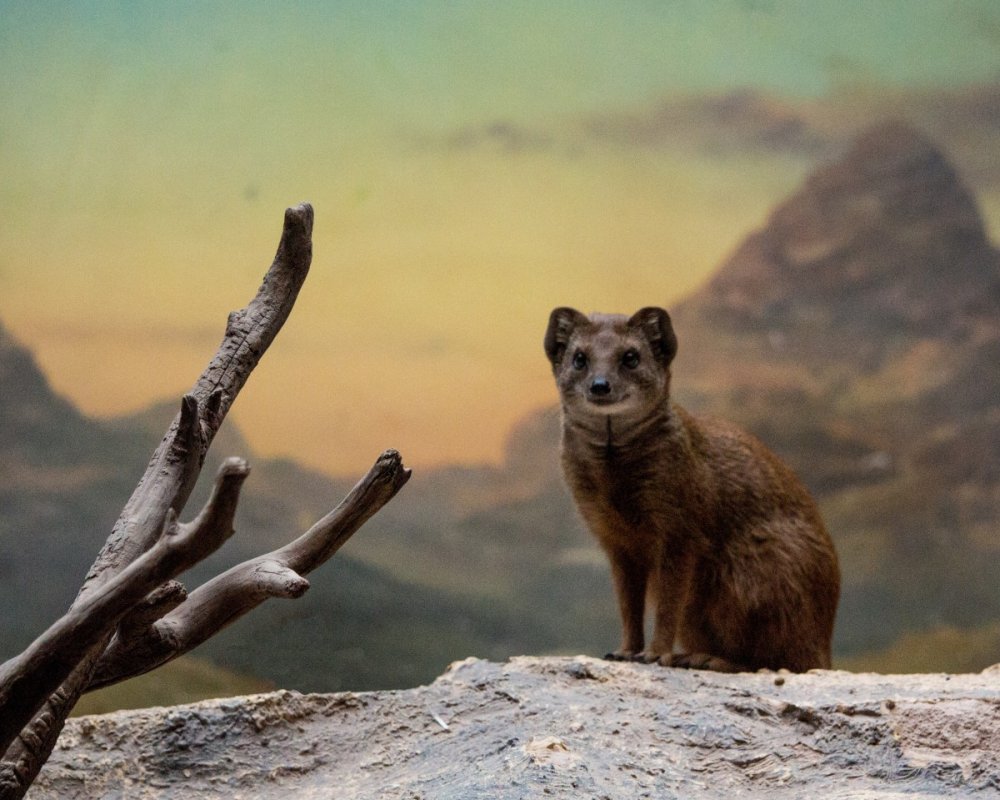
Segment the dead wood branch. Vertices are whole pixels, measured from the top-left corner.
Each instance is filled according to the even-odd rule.
[[[286,210],[282,235],[276,255],[256,295],[246,307],[229,315],[223,340],[214,356],[185,399],[181,412],[167,432],[88,575],[80,594],[84,596],[147,549],[157,536],[168,508],[181,513],[198,476],[207,450],[233,402],[290,313],[311,264],[313,211],[307,203]]]
[[[390,450],[384,453],[338,507],[325,516],[297,539],[284,547],[239,564],[200,586],[172,611],[131,636],[119,634],[104,654],[88,690],[99,688],[151,670],[191,650],[269,598],[278,597],[292,598],[301,596],[310,586],[304,576],[328,560],[356,530],[394,496],[410,477],[410,471],[404,468],[399,453]]]
[[[291,545],[235,568],[185,598],[184,588],[170,579],[208,555],[230,535],[239,489],[248,471],[245,463],[235,458],[224,463],[212,498],[195,520],[185,526],[177,522],[198,477],[207,451],[236,396],[286,320],[310,267],[313,208],[306,204],[286,210],[280,247],[258,293],[246,307],[229,315],[224,338],[212,360],[182,402],[181,409],[156,451],[68,612],[23,653],[0,667],[0,800],[21,799],[49,755],[66,718],[82,692],[148,670],[195,646],[269,596],[299,596],[309,584],[300,576],[322,562],[400,489],[410,475],[395,452],[389,450],[339,507]],[[157,641],[178,643],[171,652],[136,645],[149,640],[153,632],[160,632]]]
[[[220,469],[214,491],[205,508],[192,523],[179,524],[172,509],[168,514],[160,537],[153,547],[109,581],[101,592],[93,592],[76,604],[23,652],[0,666],[0,707],[4,712],[0,720],[0,749],[5,751],[50,695],[60,686],[94,645],[114,629],[120,619],[153,590],[214,552],[233,533],[233,521],[240,487],[249,471],[246,462],[230,458]]]

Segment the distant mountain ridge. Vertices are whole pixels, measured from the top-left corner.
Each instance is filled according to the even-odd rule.
[[[800,191],[778,206],[763,229],[751,235],[702,290],[686,304],[731,325],[780,324],[791,327],[821,323],[844,326],[851,335],[904,331],[941,333],[941,326],[962,326],[970,316],[988,315],[994,320],[1000,311],[1000,272],[997,251],[990,245],[975,200],[943,153],[920,133],[904,123],[888,123],[865,132],[842,159],[814,171]]]
[[[817,495],[841,556],[844,587],[834,653],[862,665],[861,654],[928,631],[995,625],[1000,616],[996,567],[1000,538],[1000,255],[989,241],[973,198],[944,154],[922,134],[900,122],[870,129],[841,158],[816,170],[729,258],[701,290],[670,309],[681,344],[672,379],[678,400],[691,410],[725,415],[756,433],[788,460]],[[558,473],[558,413],[548,408],[524,419],[511,433],[504,463],[496,467],[450,467],[421,473],[320,572],[303,601],[269,604],[199,651],[243,672],[254,672],[286,687],[324,689],[404,686],[432,678],[450,660],[471,655],[498,659],[518,653],[605,652],[616,637],[616,613],[604,558],[580,524]],[[15,409],[0,439],[0,464],[30,462],[35,476],[31,489],[0,479],[0,577],[0,600],[12,609],[37,580],[64,583],[71,559],[81,578],[171,415],[171,405],[107,424],[89,420],[51,394],[29,356],[0,332],[0,410]],[[217,560],[226,564],[275,545],[328,509],[350,487],[287,462],[254,463],[233,541]],[[91,468],[74,484],[44,481],[68,463]],[[215,443],[213,458],[220,459],[246,446],[235,431]],[[920,662],[948,667],[948,652]],[[16,386],[25,386],[21,399],[8,397]]]
[[[107,420],[90,419],[54,393],[30,352],[0,325],[0,606],[0,662],[23,648],[66,609],[180,403],[160,403],[138,414]],[[552,637],[543,624],[523,626],[514,636],[508,616],[485,602],[406,582],[343,552],[311,577],[311,589],[302,601],[271,601],[200,648],[195,654],[267,679],[278,685],[308,690],[356,689],[412,686],[441,671],[449,661],[472,652],[500,657],[525,636],[537,647]],[[190,589],[230,565],[286,543],[339,502],[354,482],[330,478],[285,460],[256,459],[240,432],[228,422],[216,437],[201,480],[182,518],[190,518],[203,502],[218,463],[230,454],[250,458],[252,471],[241,496],[235,535],[217,554],[181,579]]]
[[[989,241],[973,198],[944,154],[921,133],[897,121],[871,128],[839,159],[817,169],[791,197],[780,203],[762,228],[750,234],[701,291],[670,309],[681,342],[672,380],[677,399],[691,410],[727,416],[753,431],[788,460],[818,496],[841,555],[845,587],[835,640],[836,652],[846,656],[887,646],[903,634],[950,627],[989,625],[1000,616],[1000,594],[994,577],[1000,520],[1000,257]],[[528,466],[537,477],[537,494],[483,509],[435,529],[413,524],[406,540],[418,544],[409,557],[386,548],[378,529],[368,536],[369,556],[387,568],[418,571],[423,552],[438,554],[432,568],[452,586],[461,583],[464,565],[491,563],[490,578],[465,578],[497,588],[503,575],[507,593],[529,598],[540,614],[563,608],[565,626],[572,626],[581,607],[589,609],[593,623],[607,626],[602,638],[579,629],[575,635],[595,653],[614,636],[613,604],[601,555],[577,522],[558,474],[558,416],[550,409],[523,421],[513,435],[506,465],[478,479],[482,487],[513,486]],[[465,493],[477,484],[470,470],[461,471]],[[386,513],[404,515],[408,499]]]
[[[3,455],[0,468],[7,477],[14,467],[27,468],[43,464],[70,467],[88,459],[88,446],[92,443],[94,427],[70,402],[55,394],[31,353],[21,345],[0,321],[0,420],[0,451]]]
[[[854,623],[878,607],[879,625],[894,632],[939,624],[979,624],[1000,615],[1000,597],[993,574],[1000,526],[1000,253],[989,241],[975,201],[943,153],[917,131],[899,122],[870,129],[841,159],[817,170],[793,196],[780,204],[762,229],[750,235],[706,286],[674,311],[681,344],[675,380],[695,406],[739,420],[781,451],[817,491],[844,560],[845,590],[840,631],[843,643],[859,648],[882,640],[877,624]]]
[[[953,420],[956,409],[978,411],[989,406],[997,380],[997,344],[1000,339],[1000,254],[989,242],[974,200],[942,153],[916,131],[898,122],[867,131],[841,160],[816,170],[800,191],[778,206],[765,226],[748,237],[706,286],[673,311],[682,339],[677,371],[707,403],[730,407],[740,386],[763,386],[829,405],[840,395],[852,395],[852,415],[866,427],[886,424],[857,413],[869,405],[882,416],[887,404],[921,405],[921,415]]]

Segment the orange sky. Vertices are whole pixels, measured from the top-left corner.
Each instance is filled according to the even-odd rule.
[[[293,316],[236,405],[234,416],[261,452],[285,453],[330,470],[347,470],[392,445],[419,462],[496,460],[510,425],[527,412],[556,399],[540,342],[550,308],[567,303],[586,309],[631,310],[649,303],[666,303],[690,290],[768,207],[762,184],[778,195],[794,182],[790,173],[774,188],[772,176],[760,175],[742,191],[706,190],[704,171],[665,158],[651,174],[610,156],[599,170],[580,174],[574,165],[527,155],[515,162],[477,156],[459,167],[438,155],[418,156],[419,176],[387,173],[360,198],[342,197],[337,189],[305,195],[316,207],[313,266]],[[227,312],[249,300],[272,256],[280,232],[282,204],[237,199],[228,206],[192,214],[182,207],[163,220],[130,208],[111,220],[93,217],[17,240],[16,257],[34,261],[39,245],[46,261],[75,264],[56,279],[40,268],[7,293],[7,323],[33,348],[55,387],[93,415],[124,412],[185,391],[218,342]],[[447,200],[423,206],[413,187],[425,192],[432,183]],[[664,183],[688,188],[675,196],[663,190]]]
[[[857,22],[776,57],[774,43],[798,41],[819,22],[726,4],[709,13],[693,3],[686,26],[639,5],[612,19],[595,3],[593,19],[532,6],[491,8],[483,20],[434,3],[377,20],[363,3],[335,5],[342,17],[190,10],[168,15],[153,4],[137,3],[132,18],[99,2],[66,15],[26,3],[6,7],[0,35],[0,100],[8,111],[0,132],[0,319],[35,353],[56,389],[93,415],[117,414],[184,392],[215,349],[229,311],[248,301],[275,252],[284,207],[308,199],[316,208],[313,269],[288,324],[242,395],[233,414],[260,454],[287,455],[331,472],[358,473],[385,447],[397,447],[411,465],[497,460],[512,422],[556,398],[540,343],[549,310],[556,304],[625,312],[650,303],[669,304],[697,286],[814,164],[818,154],[760,146],[756,116],[785,114],[785,106],[754,106],[734,123],[684,99],[721,97],[750,81],[809,117],[820,133],[845,135],[843,116],[815,109],[854,80],[879,101],[872,82],[883,78],[906,97],[897,53],[913,51],[914,86],[935,85],[922,71],[955,63],[940,85],[977,85],[1000,74],[996,47],[973,45],[959,26],[941,47],[967,42],[961,58],[916,57],[924,37],[955,15],[919,18],[907,41],[891,17]],[[995,231],[1000,215],[995,175],[971,174]],[[882,63],[864,62],[876,22],[894,37]],[[952,133],[967,166],[997,141]],[[966,28],[976,30],[975,13],[992,7],[969,2]],[[746,44],[747,24],[760,35],[757,44]]]

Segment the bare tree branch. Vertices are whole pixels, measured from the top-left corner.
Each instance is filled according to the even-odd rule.
[[[100,688],[153,669],[189,651],[266,600],[273,597],[300,597],[308,588],[309,582],[303,577],[329,559],[369,518],[394,497],[410,477],[398,453],[391,450],[385,452],[339,505],[296,540],[280,549],[239,564],[196,589],[175,610],[129,638],[119,635],[104,654],[88,690]]]
[[[91,666],[83,660],[48,699],[43,707],[8,749],[0,766],[0,800],[20,800],[36,777],[41,767],[49,757],[66,719],[82,693],[89,678]]]
[[[183,403],[181,412],[171,425],[89,572],[73,606],[74,610],[154,544],[162,531],[169,509],[180,514],[196,481],[206,453],[231,404],[289,315],[311,264],[313,211],[308,203],[286,210],[279,248],[257,294],[246,307],[229,315],[223,342]],[[0,775],[0,800],[20,799],[49,755],[70,710],[88,684],[111,635],[110,629],[91,647],[62,686],[45,701],[38,713],[4,754]],[[21,702],[36,707],[37,697]]]
[[[181,412],[168,430],[87,577],[80,595],[93,590],[104,580],[106,572],[112,575],[150,546],[162,526],[162,518],[168,508],[181,512],[197,479],[205,454],[234,400],[290,313],[311,264],[313,212],[311,205],[303,204],[285,211],[283,232],[275,258],[256,295],[246,307],[229,315],[224,337],[216,353],[186,398]]]
[[[220,469],[214,490],[203,511],[190,524],[179,524],[173,511],[168,513],[162,534],[154,546],[107,583],[103,591],[92,593],[76,604],[23,652],[0,666],[0,707],[5,711],[0,720],[0,748],[5,751],[46,700],[72,672],[91,648],[117,626],[119,620],[154,589],[200,561],[220,546],[233,533],[233,521],[240,488],[250,469],[241,459],[228,459]]]

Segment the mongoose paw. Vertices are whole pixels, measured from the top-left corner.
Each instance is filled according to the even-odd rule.
[[[662,653],[647,649],[634,655],[632,660],[642,663],[650,664],[655,663],[660,663],[663,657]]]
[[[604,655],[605,660],[614,661],[632,661],[636,660],[637,653],[635,651],[620,649],[615,651],[607,653]]]
[[[659,661],[660,665],[686,669],[701,669],[720,672],[732,673],[742,671],[739,667],[725,659],[703,653],[683,653],[663,656]]]

